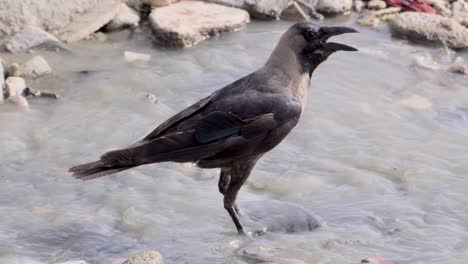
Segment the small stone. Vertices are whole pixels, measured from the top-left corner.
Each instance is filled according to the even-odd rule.
[[[149,54],[140,53],[128,51],[125,51],[124,53],[124,57],[127,62],[135,63],[136,62],[146,62],[150,61],[151,57],[151,55]]]
[[[9,77],[21,77],[22,75],[21,67],[17,63],[13,63],[7,68],[6,72],[6,76]]]
[[[353,5],[353,1],[351,0],[318,0],[318,2],[316,8],[318,12],[326,14],[339,14],[344,13],[351,10],[351,9]]]
[[[137,254],[129,258],[124,262],[121,264],[163,264],[163,259],[160,253],[156,251],[152,250],[148,250]]]
[[[50,50],[65,49],[64,45],[54,36],[48,33],[40,28],[33,26],[27,26],[21,31],[17,33],[7,40],[5,44],[5,49],[12,53],[24,52],[34,48],[38,48]]]
[[[44,75],[49,74],[53,71],[45,59],[41,56],[36,56],[24,63],[24,75],[25,77],[29,77],[36,78]]]
[[[167,6],[175,3],[181,1],[179,0],[146,0],[149,5],[153,7],[158,7]]]
[[[397,14],[391,22],[391,26],[394,33],[398,36],[404,36],[412,40],[419,41],[423,40],[426,41],[431,41],[437,43],[444,44],[451,48],[468,48],[468,29],[461,25],[455,20],[438,15],[425,13],[411,12],[405,12],[403,13]]]
[[[367,7],[370,9],[378,10],[383,9],[387,7],[386,2],[381,0],[372,0],[368,2]]]
[[[8,77],[5,82],[5,92],[8,98],[9,97],[18,95],[22,95],[23,92],[26,87],[25,81],[23,78],[19,77]]]
[[[29,108],[29,104],[25,97],[24,97],[20,95],[12,95],[14,96],[9,96],[6,101],[9,103],[14,104],[20,109],[23,110],[28,110]]]
[[[172,5],[153,9],[149,18],[152,27],[157,40],[161,43],[168,45],[182,47],[191,46],[209,37],[219,35],[224,32],[233,31],[237,30],[244,26],[249,20],[249,14],[245,11],[240,9],[209,3],[198,1],[183,1]]]
[[[468,64],[464,63],[455,63],[449,67],[449,71],[453,73],[464,74],[464,75],[468,75]]]
[[[363,1],[357,0],[355,1],[354,2],[354,6],[353,6],[355,11],[360,12],[361,12],[365,5]]]
[[[110,23],[106,25],[105,29],[111,31],[123,29],[128,28],[133,28],[138,26],[140,19],[138,12],[137,12],[129,7],[124,3],[122,3],[116,17],[109,22]]]
[[[400,101],[401,104],[406,107],[415,110],[426,110],[431,108],[432,107],[432,103],[427,98],[417,95],[413,95],[409,97]]]
[[[414,58],[414,64],[418,67],[422,69],[431,70],[436,70],[440,69],[440,67],[438,63],[434,61],[434,59],[428,54],[424,54],[422,55],[416,55],[412,58]]]

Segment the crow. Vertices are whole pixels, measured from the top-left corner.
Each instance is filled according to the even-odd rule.
[[[288,135],[298,122],[307,100],[310,83],[313,71],[333,53],[339,51],[356,51],[357,49],[346,45],[327,41],[330,37],[345,33],[358,32],[350,27],[332,27],[320,26],[311,22],[299,22],[292,26],[283,34],[268,60],[260,69],[216,91],[168,119],[141,140],[129,147],[104,153],[98,161],[76,166],[69,169],[77,179],[88,180],[115,173],[142,165],[163,162],[191,162],[202,168],[220,168],[218,187],[219,191],[224,197],[223,202],[239,233],[245,234],[238,217],[239,210],[236,204],[238,192],[247,179],[258,160],[266,153],[275,147]]]

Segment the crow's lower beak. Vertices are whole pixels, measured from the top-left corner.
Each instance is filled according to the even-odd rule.
[[[352,28],[346,27],[322,27],[320,30],[323,32],[325,41],[329,38],[333,36],[339,35],[347,33],[359,33],[358,31]],[[357,51],[357,49],[353,47],[343,44],[331,42],[325,42],[322,47],[330,51]]]

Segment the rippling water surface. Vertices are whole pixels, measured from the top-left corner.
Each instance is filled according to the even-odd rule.
[[[152,248],[161,252],[167,263],[256,263],[264,257],[280,263],[359,263],[365,256],[380,256],[402,263],[468,263],[468,78],[446,72],[449,62],[459,55],[468,60],[468,53],[445,53],[439,48],[410,45],[407,41],[393,39],[384,28],[382,33],[360,28],[361,34],[343,36],[335,39],[359,48],[360,52],[335,54],[314,73],[308,106],[299,125],[283,143],[260,161],[240,194],[239,203],[269,199],[283,200],[304,206],[323,221],[323,226],[312,232],[293,234],[270,233],[252,240],[238,238],[217,190],[217,170],[201,170],[185,165],[167,163],[141,167],[117,175],[86,182],[74,180],[66,171],[70,166],[97,159],[103,151],[132,144],[173,114],[213,91],[249,73],[263,64],[282,33],[292,22],[254,22],[241,31],[206,41],[195,47],[183,50],[168,50],[152,46],[144,33],[137,33],[130,41],[117,39],[104,42],[87,41],[73,45],[73,54],[43,53],[55,71],[55,75],[31,83],[35,88],[58,91],[64,98],[58,101],[30,100],[31,111],[19,112],[9,105],[0,105],[0,263],[45,263],[73,259],[84,259],[92,263],[110,263],[111,259],[125,257],[139,250]],[[150,63],[134,64],[125,62],[122,53],[127,50],[152,54]],[[440,69],[428,70],[415,66],[415,61],[431,56]],[[241,255],[247,250],[260,252],[257,260]],[[159,100],[155,104],[146,98],[149,92]],[[414,99],[425,102],[415,106]]]

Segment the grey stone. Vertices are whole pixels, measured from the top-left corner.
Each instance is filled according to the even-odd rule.
[[[36,56],[26,62],[23,67],[24,71],[24,75],[25,77],[29,77],[36,78],[44,75],[49,74],[53,71],[45,59],[41,56]]]
[[[172,5],[153,9],[150,15],[149,19],[155,35],[159,42],[168,45],[181,47],[185,47],[193,45],[211,36],[220,34],[224,32],[233,31],[240,29],[249,21],[249,15],[246,11],[239,9],[215,4],[196,1],[183,1]]]
[[[82,39],[90,35],[98,30],[108,23],[116,16],[120,6],[120,0],[101,0],[96,2],[96,6],[84,13],[74,19],[73,22],[58,30],[58,38],[67,43],[77,41]]]
[[[163,264],[163,259],[160,253],[156,251],[152,250],[148,250],[135,255],[131,257],[121,264]]]
[[[360,12],[361,12],[365,5],[363,1],[357,0],[355,1],[354,2],[354,6],[353,6],[355,11]]]
[[[351,9],[353,5],[353,1],[351,0],[319,0],[316,7],[318,12],[326,14],[331,14],[331,15],[344,13],[350,10],[352,10]]]
[[[140,20],[139,13],[129,7],[124,3],[123,2],[120,6],[119,10],[115,18],[112,19],[106,26],[106,30],[110,30],[110,31],[123,29],[128,28],[132,28],[137,27]]]
[[[274,200],[268,200],[264,201],[259,201],[242,204],[241,209],[241,217],[244,222],[250,229],[258,231],[259,230],[264,230],[274,232],[292,233],[299,232],[311,231],[319,227],[320,225],[319,221],[303,207],[296,204]]]
[[[386,2],[381,0],[372,0],[367,3],[367,7],[370,9],[378,10],[386,8]]]
[[[5,92],[7,96],[7,98],[11,96],[20,95],[21,95],[26,87],[25,81],[23,78],[19,77],[8,77],[5,82]]]
[[[468,47],[468,29],[461,25],[455,20],[438,15],[424,13],[410,12],[406,12],[395,15],[391,23],[392,31],[398,36],[404,36],[411,40],[420,41],[431,41],[431,42],[444,44],[452,48],[464,48]]]
[[[21,77],[22,75],[22,71],[20,65],[16,63],[12,63],[11,65],[7,67],[6,72],[6,76],[9,77],[11,76],[16,77]]]
[[[27,26],[21,31],[17,33],[8,39],[5,44],[5,49],[12,53],[23,52],[32,49],[45,49],[52,50],[61,49],[65,49],[62,43],[54,36],[45,31],[40,28],[33,26]]]
[[[255,18],[268,19],[278,19],[284,10],[286,10],[290,5],[290,0],[209,0],[207,1],[223,5],[240,8],[245,10],[249,12],[251,16]]]

